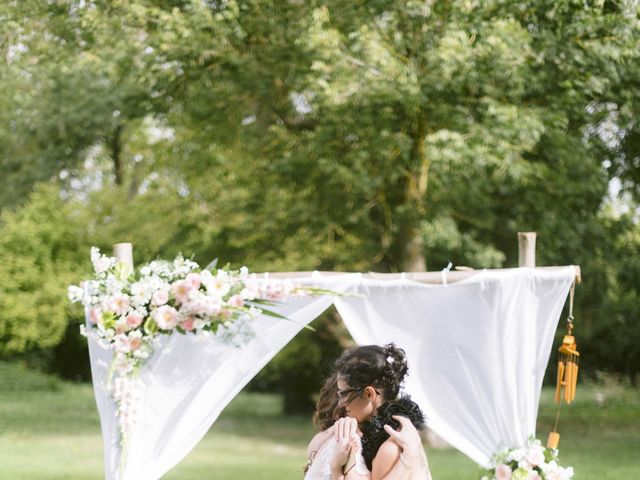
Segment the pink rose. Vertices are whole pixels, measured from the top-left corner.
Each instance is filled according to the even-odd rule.
[[[133,337],[129,339],[130,351],[134,351],[138,349],[142,344],[142,338],[140,337]]]
[[[534,470],[529,472],[526,478],[526,480],[542,480],[538,472]]]
[[[164,290],[158,290],[153,293],[152,297],[152,301],[153,305],[157,306],[161,306],[167,303],[168,299],[169,299],[169,295],[168,291]]]
[[[244,301],[242,297],[242,296],[236,294],[236,295],[231,296],[227,302],[230,306],[239,308],[243,306],[244,305]]]
[[[190,316],[186,318],[180,323],[181,326],[184,330],[189,332],[194,330],[195,328],[195,323],[196,319],[192,316]]]
[[[90,311],[89,315],[90,321],[94,324],[98,324],[102,319],[102,310],[98,308],[92,308]]]
[[[126,323],[128,327],[132,329],[137,327],[141,325],[143,318],[141,314],[137,312],[133,312],[126,316]]]
[[[190,289],[198,289],[201,285],[201,279],[199,274],[197,273],[191,273],[186,276],[185,281],[185,282],[189,285]]]
[[[510,480],[511,478],[512,471],[510,467],[505,464],[501,464],[496,467],[496,480]]]
[[[533,467],[540,465],[544,462],[545,458],[542,450],[538,448],[533,448],[528,451],[525,458],[528,463]]]

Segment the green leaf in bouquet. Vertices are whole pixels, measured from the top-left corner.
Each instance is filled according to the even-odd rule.
[[[220,259],[216,258],[208,264],[205,268],[204,270],[209,270],[207,271],[213,272],[217,267],[217,265],[219,260]]]
[[[128,264],[120,261],[115,264],[114,270],[114,274],[117,280],[124,281],[128,279],[132,273],[132,267]]]
[[[103,312],[102,316],[103,324],[105,329],[113,328],[114,327],[116,322],[115,318],[115,314],[113,312],[105,311],[107,312]]]
[[[148,335],[152,335],[158,332],[159,328],[155,321],[150,317],[145,321],[144,326],[144,330]]]

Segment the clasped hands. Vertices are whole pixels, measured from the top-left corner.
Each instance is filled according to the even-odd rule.
[[[353,457],[361,449],[360,439],[363,433],[359,430],[356,418],[344,417],[336,421],[334,428],[334,435],[337,446],[331,461],[331,470],[333,478],[343,478],[354,465]],[[422,445],[419,433],[408,418],[395,415],[391,417],[400,422],[400,430],[395,430],[389,425],[384,425],[385,430],[393,441],[399,446],[402,452],[402,462],[407,466],[419,463],[422,450]]]

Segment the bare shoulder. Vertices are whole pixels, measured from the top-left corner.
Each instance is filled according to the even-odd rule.
[[[318,433],[314,436],[310,442],[307,451],[307,455],[309,459],[312,455],[312,452],[316,452],[325,444],[327,440],[333,436],[334,432],[333,426],[328,429]]]
[[[387,439],[380,447],[372,463],[372,480],[379,480],[384,478],[389,473],[400,458],[401,450],[397,443],[390,439]]]

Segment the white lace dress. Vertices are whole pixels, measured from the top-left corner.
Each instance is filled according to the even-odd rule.
[[[303,480],[331,480],[331,460],[337,446],[336,439],[332,436],[320,447],[312,461]],[[354,467],[356,473],[366,477],[370,473],[361,454],[361,447],[358,443],[358,449],[356,453],[356,463]]]

